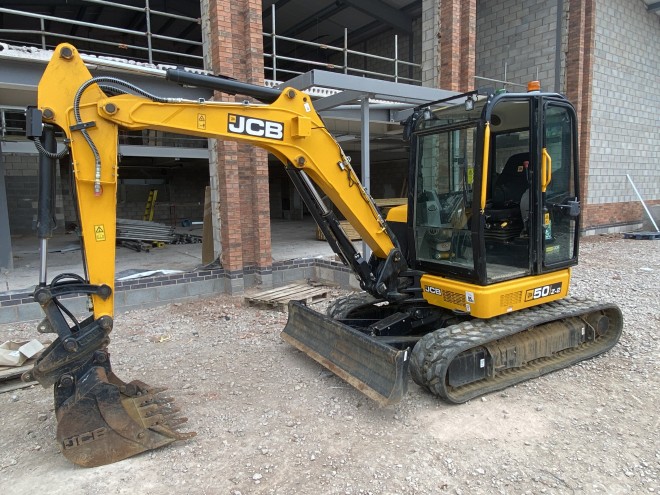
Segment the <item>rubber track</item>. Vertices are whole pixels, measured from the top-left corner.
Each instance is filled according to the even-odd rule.
[[[490,393],[544,374],[561,369],[609,350],[618,342],[622,331],[623,321],[620,309],[616,305],[573,298],[572,297],[487,320],[474,319],[434,331],[424,336],[415,346],[412,353],[410,367],[412,378],[419,385],[426,388],[432,393],[449,402],[462,403],[475,397]],[[447,370],[452,360],[462,352],[515,334],[542,324],[571,317],[586,317],[590,314],[603,311],[610,319],[610,327],[605,335],[575,348],[567,349],[547,358],[540,358],[520,368],[506,370],[495,375],[457,388],[450,387],[446,381]]]

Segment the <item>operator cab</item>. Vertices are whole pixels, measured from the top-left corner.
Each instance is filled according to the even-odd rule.
[[[419,269],[442,276],[449,276],[485,285],[555,270],[577,263],[578,216],[579,212],[575,113],[572,106],[560,95],[535,91],[526,93],[503,93],[486,97],[471,95],[467,97],[469,101],[432,111],[428,109],[422,111],[412,137],[412,151],[411,183],[415,184],[410,222],[414,239],[412,257]]]

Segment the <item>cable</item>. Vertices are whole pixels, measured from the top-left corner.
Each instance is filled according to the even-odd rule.
[[[33,140],[35,147],[39,153],[48,157],[48,158],[55,159],[59,160],[65,156],[69,153],[69,149],[67,145],[62,151],[56,153],[50,152],[43,147],[43,145],[39,139],[35,139]],[[109,94],[112,96],[118,95],[127,94],[127,91],[122,90],[113,86],[105,85],[98,85],[104,92]]]
[[[114,77],[104,76],[91,78],[81,85],[75,94],[73,108],[74,112],[75,124],[79,125],[83,123],[80,113],[80,101],[85,90],[93,84],[100,83],[108,83],[127,88],[141,96],[156,102],[163,103],[173,102],[173,99],[165,98],[154,95],[126,81]],[[99,196],[101,192],[101,162],[99,152],[88,133],[86,129],[80,129],[85,140],[88,144],[94,156],[95,166],[94,193]],[[105,85],[101,86],[106,89],[118,89]]]
[[[57,307],[68,316],[73,323],[77,329],[78,332],[82,331],[81,330],[80,324],[71,311],[70,311],[61,303],[59,301],[56,297],[53,297],[52,300]]]
[[[51,282],[51,286],[60,285],[58,284],[68,283],[63,279],[69,279],[83,284],[87,283],[81,276],[73,273],[62,273],[53,278]]]
[[[41,143],[40,139],[36,138],[33,141],[36,148],[40,153],[52,159],[58,159],[58,160],[62,158],[68,154],[69,150],[67,146],[63,150],[58,153],[54,153],[49,151],[44,148],[42,143]]]

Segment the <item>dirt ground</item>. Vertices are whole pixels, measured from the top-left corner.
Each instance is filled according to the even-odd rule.
[[[407,396],[398,406],[381,408],[279,338],[286,314],[245,306],[241,297],[221,296],[117,315],[110,348],[116,373],[124,379],[141,379],[153,385],[167,385],[198,436],[112,465],[87,469],[74,466],[61,455],[55,442],[55,421],[50,390],[34,387],[0,395],[0,484],[3,495],[38,492],[57,494],[456,494],[635,494],[660,492],[660,394],[658,370],[660,315],[660,241],[624,240],[617,235],[586,239],[581,246],[581,265],[575,269],[571,295],[619,303],[626,321],[621,342],[606,355],[459,406],[444,404],[411,382]],[[36,338],[35,323],[0,325],[0,340]]]

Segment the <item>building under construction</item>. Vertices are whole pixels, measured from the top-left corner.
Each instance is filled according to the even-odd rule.
[[[12,267],[12,235],[32,233],[37,193],[37,152],[25,136],[25,106],[36,104],[36,86],[54,45],[70,41],[86,56],[94,74],[115,74],[165,96],[241,101],[245,97],[214,94],[209,90],[172,86],[157,75],[164,67],[182,66],[265,86],[293,85],[319,100],[318,110],[377,200],[406,197],[407,151],[398,121],[408,108],[444,95],[486,86],[523,92],[528,80],[539,80],[543,89],[566,94],[578,110],[583,210],[581,229],[587,234],[631,230],[642,224],[643,210],[627,174],[649,206],[660,203],[660,152],[657,143],[660,52],[660,4],[651,0],[578,0],[489,2],[485,0],[202,0],[198,3],[161,0],[71,0],[66,2],[9,0],[0,3],[0,102],[2,159],[0,167],[0,267]],[[240,291],[273,275],[271,220],[304,220],[305,207],[279,164],[262,150],[239,144],[145,130],[120,135],[121,171],[118,202],[118,217],[142,220],[149,195],[156,196],[151,213],[153,220],[174,226],[203,219],[205,191],[208,185],[214,231],[213,252],[220,260],[228,292]],[[64,230],[76,220],[71,196],[69,170],[62,166],[58,176],[58,222]],[[94,57],[104,62],[94,66]]]

